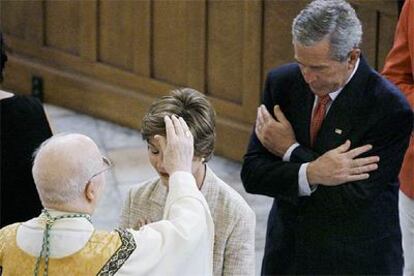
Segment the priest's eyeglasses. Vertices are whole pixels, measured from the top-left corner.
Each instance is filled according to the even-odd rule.
[[[113,165],[111,161],[107,158],[103,156],[102,155],[103,165],[104,163],[104,168],[99,171],[91,176],[88,180],[87,183],[91,181],[94,177],[98,176],[98,175],[103,173],[110,169]]]

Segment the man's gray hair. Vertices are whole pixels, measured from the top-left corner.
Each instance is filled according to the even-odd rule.
[[[311,46],[321,41],[326,38],[330,41],[331,58],[338,61],[345,61],[352,49],[358,48],[362,37],[362,30],[361,23],[351,5],[345,1],[341,0],[315,0],[306,6],[295,18],[292,25],[292,34],[294,43],[298,43],[304,46]]]
[[[60,134],[53,136],[41,144],[34,154],[34,159],[32,171],[34,180],[41,200],[44,207],[75,203],[82,197],[88,180],[95,173],[102,168],[102,157],[95,143],[89,137],[79,134]]]

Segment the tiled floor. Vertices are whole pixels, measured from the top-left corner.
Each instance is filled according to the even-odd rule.
[[[94,226],[99,229],[111,229],[117,226],[118,220],[122,206],[122,203],[130,187],[156,175],[156,173],[150,165],[147,159],[147,148],[138,131],[121,126],[62,108],[46,104],[45,106],[52,128],[55,133],[67,132],[75,132],[84,134],[94,139],[104,154],[106,154],[114,164],[112,171],[107,174],[107,184],[104,198],[101,201],[93,217]],[[241,164],[216,156],[209,162],[210,167],[214,170],[217,175],[241,194],[256,213],[256,275],[260,274],[261,261],[263,254],[267,217],[271,204],[272,200],[267,197],[248,194],[245,192],[240,180],[240,174]]]

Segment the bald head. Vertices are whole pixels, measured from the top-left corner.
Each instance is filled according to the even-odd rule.
[[[67,134],[65,135],[55,135],[44,142],[35,153],[35,157],[32,171],[34,180],[42,202],[45,207],[57,206],[62,205],[75,204],[81,201],[87,183],[91,176],[103,168],[102,156],[97,146],[89,137],[79,134]]]

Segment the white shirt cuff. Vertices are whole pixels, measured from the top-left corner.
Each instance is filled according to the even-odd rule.
[[[288,149],[283,156],[282,160],[286,162],[290,161],[290,158],[293,151],[295,149],[299,146],[301,145],[299,143],[295,143],[291,145]]]
[[[317,189],[317,185],[310,186],[308,181],[306,172],[309,164],[309,162],[301,165],[299,172],[298,178],[298,182],[299,186],[298,193],[299,196],[309,196]]]

